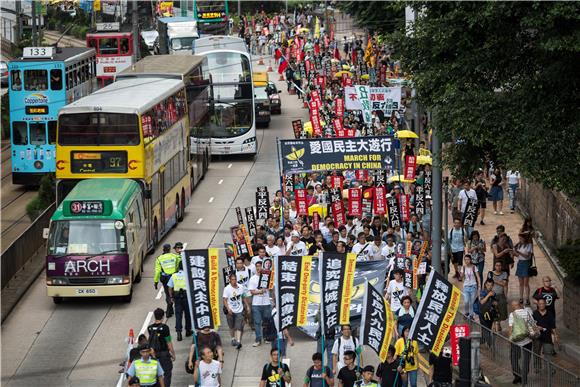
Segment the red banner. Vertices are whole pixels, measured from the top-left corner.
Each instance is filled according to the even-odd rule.
[[[451,348],[452,361],[454,366],[458,366],[459,364],[460,353],[459,348],[459,338],[469,336],[470,333],[469,326],[470,325],[464,324],[460,325],[452,325],[450,330]]]
[[[312,99],[310,102],[310,110],[316,110],[320,108],[321,106],[319,101],[315,99]]]
[[[362,217],[362,193],[361,189],[357,188],[350,188],[348,191],[348,211],[349,215],[357,217]]]
[[[313,213],[313,219],[312,226],[313,230],[318,230],[320,229],[319,224],[320,226],[320,216],[318,212],[316,211],[314,212]]]
[[[408,222],[410,217],[409,196],[410,195],[404,194],[400,194],[399,196],[398,194],[398,198],[400,209],[401,217],[404,222]]]
[[[325,89],[325,77],[321,75],[319,75],[316,79],[317,84],[320,85],[322,93]]]
[[[343,87],[347,86],[347,81],[349,78],[348,74],[344,73],[342,73],[341,76],[342,85]]]
[[[342,128],[342,123],[341,119],[337,118],[334,118],[333,121],[333,125],[336,136],[337,137],[344,137],[344,131],[343,126]],[[343,134],[342,136],[337,135],[340,133]]]
[[[345,87],[349,87],[353,86],[353,82],[352,78],[348,77],[345,82]]]
[[[409,155],[405,156],[405,165],[404,174],[405,180],[414,180],[415,178],[416,161],[416,157],[414,156]]]
[[[386,192],[385,187],[375,187],[375,200],[373,201],[374,207],[374,211],[375,215],[382,215],[386,214]]]
[[[343,178],[340,176],[332,176],[331,178],[331,182],[332,188],[337,188],[341,190],[342,192],[343,186]]]
[[[318,107],[316,108],[312,108],[310,112],[310,118],[312,126],[313,133],[313,137],[320,137],[322,134],[322,130],[319,113]]]
[[[337,130],[336,133],[336,137],[340,138],[349,137],[354,137],[356,132],[355,129],[343,129],[341,130]]]
[[[295,192],[295,198],[297,214],[299,216],[308,216],[307,192],[306,189],[295,189],[294,194]]]
[[[311,101],[316,101],[319,108],[321,105],[321,100],[319,92],[316,90],[312,90],[310,94],[311,98]]]
[[[331,208],[332,206],[333,218],[336,228],[346,224],[346,219],[344,211],[344,205],[342,199],[340,199],[332,203]]]
[[[308,75],[311,69],[311,64],[310,60],[306,60],[305,63],[306,75]]]
[[[356,170],[355,172],[356,180],[362,181],[366,181],[368,178],[368,170]]]
[[[342,98],[337,98],[335,101],[335,114],[338,118],[342,120],[344,116],[344,110],[345,108],[344,103],[344,99]]]

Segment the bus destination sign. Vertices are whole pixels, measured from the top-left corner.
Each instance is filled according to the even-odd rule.
[[[70,209],[71,215],[104,215],[104,206],[102,201],[70,201]]]
[[[48,114],[49,110],[47,105],[40,105],[36,106],[25,106],[25,111],[27,115],[44,115]]]
[[[127,151],[85,151],[81,152],[73,151],[71,155],[71,172],[76,173],[127,173],[128,169],[127,158]]]

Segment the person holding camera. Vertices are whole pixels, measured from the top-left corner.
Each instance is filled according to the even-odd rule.
[[[491,332],[494,321],[496,321],[498,316],[498,303],[494,289],[495,281],[491,278],[487,278],[484,284],[484,289],[482,289],[479,295],[479,301],[480,305],[479,310],[479,316],[480,322],[487,330],[482,331],[482,342],[491,345]]]
[[[429,373],[430,382],[429,386],[434,387],[452,387],[452,370],[451,347],[444,347],[442,350],[441,356],[437,356],[432,353],[430,354],[429,361],[430,368]]]
[[[409,337],[410,326],[405,326],[403,329],[402,336],[396,341],[395,345],[396,355],[399,360],[403,357],[402,365],[398,367],[402,375],[403,386],[407,387],[409,385],[412,387],[417,387],[418,359],[418,352],[419,354],[418,343],[416,340],[410,340]]]

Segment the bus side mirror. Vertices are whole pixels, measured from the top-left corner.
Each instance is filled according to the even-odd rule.
[[[43,239],[48,239],[49,232],[49,228],[43,228]]]
[[[144,189],[143,195],[145,199],[151,199],[152,193],[150,189],[146,189],[145,191]]]

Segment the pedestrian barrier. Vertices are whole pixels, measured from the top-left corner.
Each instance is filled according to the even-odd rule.
[[[455,323],[458,324],[468,324],[470,328],[470,332],[477,331],[481,332],[481,341],[480,350],[482,358],[482,368],[485,374],[485,364],[486,360],[493,363],[503,370],[510,366],[514,374],[523,379],[523,385],[530,387],[576,387],[580,386],[580,375],[577,375],[559,366],[553,362],[538,354],[525,348],[519,346],[500,334],[492,331],[462,314],[458,312]]]

